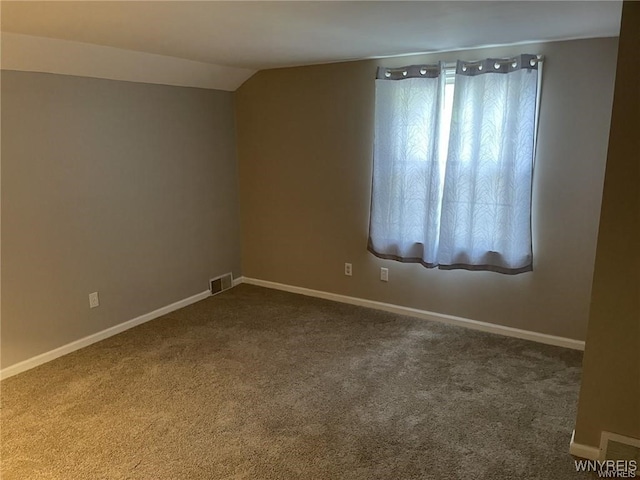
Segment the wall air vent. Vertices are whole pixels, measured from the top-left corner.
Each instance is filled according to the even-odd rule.
[[[600,453],[600,461],[613,461],[616,469],[625,472],[627,478],[640,477],[640,439],[632,438],[609,432],[602,432],[601,436]]]
[[[232,273],[228,273],[215,278],[210,280],[210,290],[212,295],[214,295],[230,288],[233,286],[233,278]]]

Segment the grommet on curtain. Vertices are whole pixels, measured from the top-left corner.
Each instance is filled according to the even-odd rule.
[[[420,74],[423,75],[425,75],[427,71],[428,70],[424,67],[423,66],[420,70]]]
[[[533,67],[536,65],[537,59],[533,58],[532,58],[529,63],[531,64],[529,65]]]
[[[384,75],[388,78],[391,77],[391,73],[389,71],[385,71]]]
[[[467,71],[467,66],[465,65],[462,66],[462,71],[466,71],[465,72]]]
[[[516,68],[518,64],[517,61],[517,60],[515,61],[511,64],[512,68]]]
[[[406,77],[408,73],[405,69],[402,73],[402,75]]]
[[[480,72],[483,68],[483,66],[481,63],[478,67],[478,69]]]

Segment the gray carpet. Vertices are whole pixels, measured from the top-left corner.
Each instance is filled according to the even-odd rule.
[[[593,478],[577,474],[568,449],[580,379],[582,353],[337,303],[243,285],[2,382],[2,479],[562,479]]]

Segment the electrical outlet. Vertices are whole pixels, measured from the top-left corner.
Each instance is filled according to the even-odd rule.
[[[388,268],[386,268],[382,267],[380,273],[380,279],[381,281],[388,282]]]
[[[99,306],[99,301],[98,292],[94,292],[89,294],[89,304],[90,308],[95,308]]]
[[[347,276],[352,276],[352,264],[350,263],[345,263],[344,268],[344,274]]]

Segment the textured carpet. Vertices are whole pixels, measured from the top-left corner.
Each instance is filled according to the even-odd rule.
[[[568,448],[580,379],[581,353],[362,308],[245,285],[240,286],[2,382],[2,480],[25,479],[568,479],[586,478],[576,473]]]

